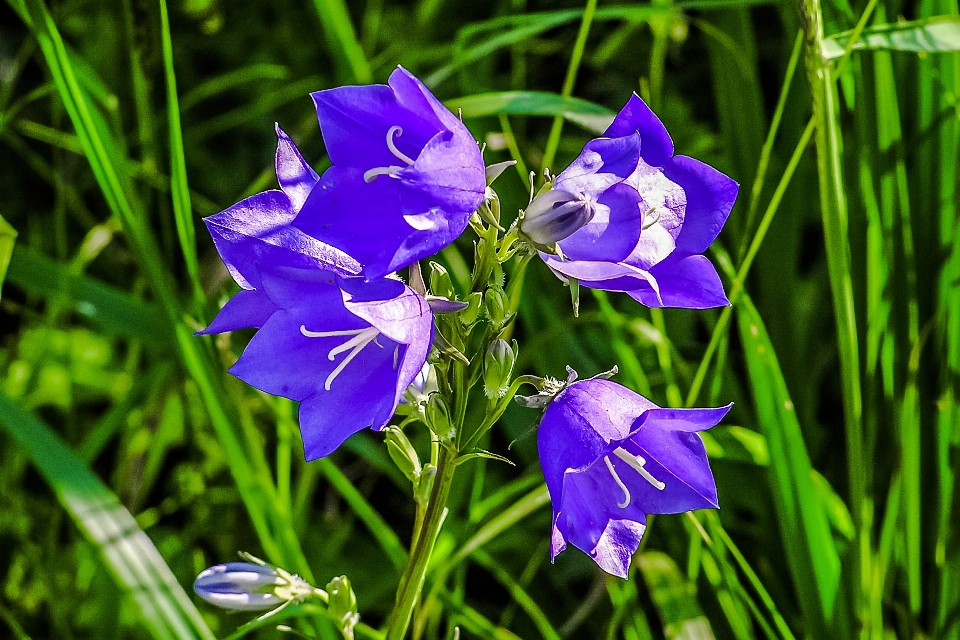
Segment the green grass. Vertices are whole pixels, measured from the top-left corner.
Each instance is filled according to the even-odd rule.
[[[308,92],[343,84],[384,81],[398,63],[424,78],[487,146],[486,161],[519,160],[497,183],[506,223],[528,200],[527,170],[562,169],[635,90],[656,108],[681,152],[713,164],[741,183],[740,199],[710,258],[719,266],[733,307],[713,311],[647,310],[621,295],[580,290],[580,317],[572,317],[570,293],[537,262],[528,265],[514,337],[521,343],[518,372],[559,376],[568,363],[586,376],[620,365],[618,380],[665,406],[736,404],[727,421],[705,437],[719,485],[720,511],[653,518],[628,583],[607,577],[574,548],[548,563],[549,507],[531,435],[535,412],[510,406],[484,447],[515,462],[471,461],[458,474],[412,628],[422,637],[526,638],[738,638],[960,639],[960,295],[960,12],[956,0],[805,2],[799,18],[795,4],[752,0],[689,0],[681,2],[384,0],[271,3],[7,0],[0,11],[0,272],[4,276],[0,377],[0,637],[227,638],[250,618],[219,613],[188,593],[197,572],[246,550],[321,584],[346,573],[357,593],[367,638],[387,620],[407,554],[415,514],[407,486],[375,433],[360,433],[326,461],[304,464],[292,403],[263,396],[224,373],[250,336],[193,337],[234,290],[199,219],[273,184],[274,121],[284,126],[319,170],[328,166]],[[321,638],[340,637],[323,613],[309,605],[286,609],[274,622],[246,626],[233,637],[287,637],[274,629],[280,622]],[[461,291],[470,286],[471,231],[439,257]]]

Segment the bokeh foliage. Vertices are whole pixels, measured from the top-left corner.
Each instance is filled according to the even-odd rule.
[[[723,509],[654,519],[628,583],[606,576],[574,549],[547,563],[548,503],[531,434],[536,414],[512,407],[487,445],[517,465],[477,460],[459,477],[414,628],[421,637],[510,638],[960,638],[960,499],[954,489],[960,462],[960,25],[956,0],[830,0],[823,5],[824,55],[810,57],[810,5],[756,0],[656,0],[650,4],[531,0],[315,0],[308,2],[9,0],[0,9],[0,216],[0,274],[9,259],[0,312],[4,329],[0,357],[0,634],[17,638],[225,638],[247,619],[217,613],[187,594],[195,573],[244,549],[323,584],[333,575],[350,575],[365,623],[376,627],[390,610],[413,520],[413,505],[377,434],[360,433],[328,460],[304,464],[292,403],[257,393],[224,373],[250,336],[192,337],[234,289],[198,220],[273,184],[274,120],[284,126],[319,170],[327,165],[308,92],[345,83],[382,82],[397,63],[424,78],[486,144],[488,163],[513,158],[520,164],[496,183],[506,212],[527,204],[527,170],[561,169],[634,90],[649,101],[672,133],[677,150],[715,165],[741,182],[741,196],[714,252],[735,306],[707,312],[645,310],[623,296],[583,291],[579,318],[571,319],[569,293],[539,264],[530,266],[515,335],[521,345],[518,371],[557,376],[568,363],[587,376],[619,364],[620,381],[665,406],[736,404],[726,424],[706,434]],[[285,609],[283,622],[330,639],[338,633],[314,607]],[[469,284],[470,237],[440,256],[463,291]],[[281,637],[274,619],[251,636]]]

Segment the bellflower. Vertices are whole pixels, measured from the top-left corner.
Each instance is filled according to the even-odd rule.
[[[198,596],[210,603],[223,608],[240,611],[255,611],[275,608],[290,600],[300,601],[313,594],[313,588],[297,576],[275,568],[249,562],[231,562],[210,567],[201,572],[194,583],[194,590]]]
[[[289,140],[279,129],[280,141],[276,162],[281,190],[261,193],[205,220],[224,263],[242,290],[227,303],[204,333],[217,333],[251,327],[260,329],[229,372],[262,391],[300,401],[300,425],[307,460],[328,455],[350,435],[368,426],[379,430],[388,422],[406,390],[424,366],[433,337],[433,316],[427,301],[400,281],[388,278],[368,283],[358,275],[361,266],[353,258],[289,225],[318,179]]]
[[[485,169],[478,145],[463,123],[439,102],[418,79],[401,67],[389,77],[389,85],[347,86],[312,93],[332,167],[325,172],[293,224],[308,234],[346,251],[363,265],[366,278],[373,279],[397,270],[421,258],[435,253],[462,234],[471,216],[483,202],[486,186]]]
[[[639,157],[617,189],[623,202],[633,197],[637,203],[631,210],[632,219],[639,228],[639,240],[625,221],[618,217],[615,222],[624,230],[611,232],[606,226],[609,222],[598,214],[590,223],[558,240],[563,257],[540,253],[546,264],[560,276],[574,278],[587,287],[615,291],[623,291],[646,306],[657,307],[709,308],[729,304],[715,268],[703,254],[719,233],[732,208],[738,192],[738,184],[725,175],[697,160],[674,153],[673,143],[661,121],[638,96],[633,95],[601,138],[590,141],[576,160],[556,178],[552,189],[576,194],[609,183],[610,177],[596,168],[608,166],[614,149],[630,146],[638,139]],[[624,252],[623,240],[631,244]]]
[[[715,426],[731,407],[710,409],[665,409],[614,382],[598,378],[567,383],[547,407],[538,430],[538,449],[553,508],[551,544],[551,559],[564,550],[569,542],[586,553],[606,572],[624,578],[644,532],[647,514],[670,514],[703,508],[718,508],[717,491],[702,442],[695,432]]]

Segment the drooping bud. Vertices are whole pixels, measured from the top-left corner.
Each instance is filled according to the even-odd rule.
[[[484,357],[484,389],[486,396],[490,399],[503,398],[510,384],[517,353],[517,345],[515,341],[512,346],[502,339],[497,339],[491,343]]]
[[[510,318],[509,309],[509,296],[501,288],[489,287],[484,294],[484,305],[487,316],[491,324],[498,329],[504,325]]]
[[[353,640],[355,628],[360,619],[358,611],[357,599],[349,580],[346,576],[340,576],[332,579],[325,587],[328,594],[328,612],[335,622],[346,640]]]
[[[313,588],[299,577],[269,566],[245,562],[231,562],[210,567],[199,574],[194,584],[194,589],[198,596],[212,604],[227,609],[249,611],[272,609],[291,599],[303,600],[313,593]]]
[[[442,440],[451,440],[455,435],[455,431],[450,418],[450,412],[444,397],[439,393],[434,393],[430,395],[427,404],[424,419],[427,425],[431,430],[435,434]]]
[[[533,242],[540,245],[551,245],[568,237],[585,225],[594,217],[596,210],[595,203],[587,196],[579,196],[566,191],[554,189],[537,196],[525,211],[520,223],[520,230]]]
[[[430,289],[433,294],[449,299],[455,299],[455,291],[450,277],[445,267],[435,262],[431,261],[429,264],[430,268]]]
[[[418,454],[402,430],[394,426],[389,426],[384,429],[386,443],[389,455],[400,470],[412,482],[416,482],[421,472],[421,466]]]

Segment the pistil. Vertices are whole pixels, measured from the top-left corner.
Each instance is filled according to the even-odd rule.
[[[401,127],[396,125],[389,128],[386,135],[386,144],[389,151],[396,157],[410,167],[415,164],[415,161],[399,150],[396,146],[394,139],[394,135],[398,136],[402,135],[403,131]],[[396,178],[404,168],[400,166],[393,165],[389,166],[372,168],[366,171],[363,176],[365,182],[370,183],[380,175],[386,175]]]

